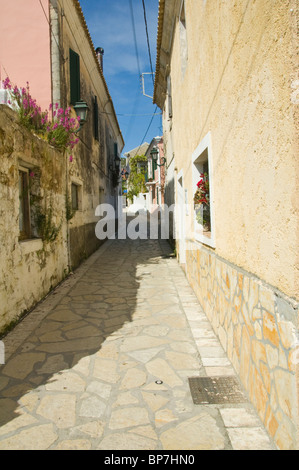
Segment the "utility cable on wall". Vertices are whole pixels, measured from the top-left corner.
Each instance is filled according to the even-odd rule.
[[[53,37],[55,41],[62,59],[63,63],[67,61],[66,60],[64,57],[63,51],[55,35],[52,30],[52,26],[47,15],[41,0],[39,0],[40,5],[42,9],[47,22],[49,24],[51,36]]]

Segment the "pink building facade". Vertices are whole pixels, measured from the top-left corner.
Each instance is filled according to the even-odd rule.
[[[11,1],[0,0],[1,9],[0,22],[1,37],[0,46],[0,82],[8,76],[13,84],[19,87],[26,87],[26,83],[29,82],[31,95],[36,99],[42,110],[48,109],[52,99],[51,74],[51,49],[49,7],[49,0],[42,0],[38,1],[34,0],[9,0]]]
[[[150,197],[149,201],[152,206],[155,207],[159,205],[163,205],[165,202],[164,196],[165,180],[165,170],[166,172],[164,161],[164,150],[163,137],[155,137],[151,142],[147,150],[146,155],[148,159],[148,180],[147,185],[149,189]],[[156,163],[152,157],[152,150],[157,151],[157,158]]]

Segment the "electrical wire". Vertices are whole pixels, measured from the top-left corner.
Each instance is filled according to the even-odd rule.
[[[137,61],[138,72],[140,78],[141,75],[141,70],[139,57],[137,44],[136,31],[134,17],[132,2],[132,0],[129,0],[131,15],[131,19],[133,32],[135,48],[135,52]]]
[[[153,114],[147,129],[143,137],[143,139],[142,139],[137,151],[135,154],[136,155],[138,155],[138,153],[141,147],[144,142],[148,132],[151,126],[153,119],[156,114],[155,112],[156,112],[158,106],[157,105]]]
[[[53,32],[51,22],[50,22],[43,5],[41,1],[42,0],[39,0],[40,5],[42,9],[47,22],[50,28],[50,33],[51,35],[54,39],[58,48],[59,52],[60,55],[63,62],[63,63],[67,60],[64,58],[64,54],[62,49],[56,37]]]
[[[154,75],[152,63],[150,46],[148,30],[146,12],[145,4],[144,0],[142,0],[143,9],[145,26],[147,40],[147,44],[149,56],[150,66],[152,75],[153,85],[154,83]],[[138,149],[136,153],[137,156],[139,151],[139,150],[144,142],[147,135],[152,124],[155,115],[159,114],[160,115],[162,114],[160,113],[156,113],[158,107],[157,104],[154,112],[155,113],[153,113],[150,121],[146,131],[141,141]]]
[[[140,79],[142,75],[141,72],[140,62],[139,58],[137,42],[134,15],[133,11],[132,0],[129,0],[132,26],[134,39],[135,49],[139,78]],[[144,0],[142,0],[144,18],[147,42],[148,51],[153,83],[154,85],[154,75],[152,63],[150,45],[149,38],[147,21],[145,4]],[[141,147],[144,142],[147,135],[152,124],[154,118],[157,114],[161,115],[161,113],[156,113],[158,107],[157,105],[154,112],[151,116],[151,119],[141,142],[136,153],[137,156]],[[133,114],[130,116],[137,116],[137,114]]]
[[[162,112],[157,112],[159,113],[147,113],[141,114],[143,113],[138,114],[120,113],[114,113],[118,116],[127,117],[134,117],[151,116],[162,115]],[[99,114],[112,115],[114,115],[115,114],[107,112],[101,111],[99,111]]]
[[[146,15],[146,11],[145,4],[144,0],[142,0],[144,16],[145,28],[146,30],[147,44],[149,56],[150,65],[152,76],[153,86],[154,84],[154,74],[153,70],[151,54],[149,38],[147,20]]]

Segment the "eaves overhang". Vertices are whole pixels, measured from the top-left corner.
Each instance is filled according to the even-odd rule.
[[[166,95],[167,85],[167,75],[169,74],[170,66],[170,60],[175,22],[180,10],[181,0],[159,0],[158,18],[157,37],[157,45],[156,64],[154,88],[153,103],[158,105],[158,106],[162,111]]]
[[[119,131],[119,134],[122,140],[124,146],[124,141],[119,125],[115,110],[111,96],[109,92],[107,84],[101,67],[98,60],[94,45],[91,38],[86,22],[79,0],[73,0],[73,3],[78,14],[84,31],[89,43],[95,60],[96,66],[101,77],[103,82],[106,93],[111,105],[113,112],[116,124]]]

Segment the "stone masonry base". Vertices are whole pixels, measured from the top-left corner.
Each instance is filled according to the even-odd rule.
[[[298,343],[297,332],[298,304],[271,286],[267,285],[255,276],[221,258],[207,248],[195,242],[187,242],[185,270],[187,277],[235,369],[266,428],[279,449],[286,450],[297,449],[298,406],[297,402],[298,390],[298,377],[296,383],[296,355],[298,355]]]

